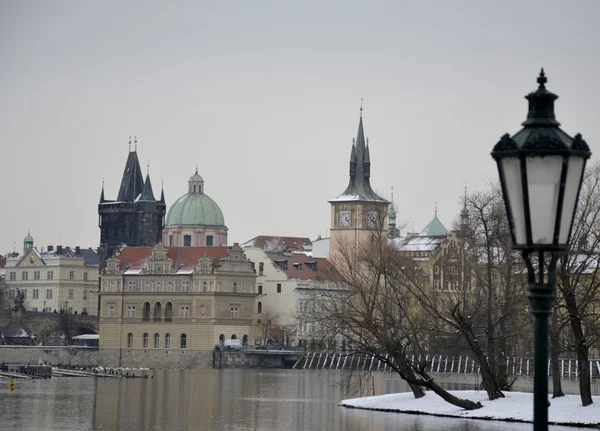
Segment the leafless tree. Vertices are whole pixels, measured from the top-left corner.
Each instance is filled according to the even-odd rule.
[[[335,253],[330,257],[338,280],[330,282],[328,288],[323,287],[311,298],[310,313],[311,324],[314,328],[314,334],[324,339],[344,338],[357,353],[369,355],[386,364],[408,383],[415,397],[424,397],[424,389],[430,389],[451,404],[467,409],[476,409],[481,407],[480,403],[457,397],[444,390],[426,370],[428,364],[425,360],[413,361],[411,357],[425,351],[426,334],[421,331],[423,315],[414,312],[418,306],[418,302],[406,285],[410,282],[400,268],[415,265],[412,261],[401,256],[396,248],[390,245],[384,232],[373,230],[370,238],[359,241],[339,241],[335,246]]]

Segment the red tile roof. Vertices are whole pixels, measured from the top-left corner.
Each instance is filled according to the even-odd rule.
[[[330,262],[324,258],[314,258],[299,254],[290,254],[268,253],[266,254],[274,263],[277,267],[285,272],[289,279],[311,280],[322,281],[328,280],[333,281],[339,278]],[[287,269],[284,268],[287,262]]]
[[[223,246],[211,247],[164,247],[168,250],[167,257],[173,261],[173,268],[178,268],[181,266],[185,268],[191,268],[195,267],[200,259],[206,255],[212,259],[215,265],[216,261],[227,256],[230,248]],[[121,269],[128,268],[142,268],[145,262],[152,254],[153,247],[125,247],[118,257]]]
[[[274,236],[260,235],[242,244],[242,247],[255,247],[260,248],[268,252],[280,252],[284,251],[297,252],[307,252],[312,251],[312,241],[307,237],[296,237]]]

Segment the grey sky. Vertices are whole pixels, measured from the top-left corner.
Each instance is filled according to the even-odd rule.
[[[162,177],[168,206],[184,192],[197,161],[208,194],[222,207],[232,244],[263,234],[309,236],[326,235],[330,220],[329,199],[345,191],[351,142],[357,131],[360,97],[364,98],[364,131],[370,139],[373,187],[387,198],[393,184],[400,220],[409,220],[418,231],[430,220],[437,200],[440,220],[448,227],[457,212],[465,181],[473,191],[497,176],[489,152],[502,133],[517,131],[526,114],[525,94],[536,88],[535,78],[543,65],[549,78],[548,88],[558,94],[557,116],[569,134],[581,132],[596,153],[600,150],[598,66],[600,62],[600,1],[466,1],[373,2],[349,1],[260,2],[6,1],[0,2],[0,172],[3,187],[0,217],[0,254],[20,247],[29,227],[38,247],[50,244],[98,246],[97,205],[104,176],[106,199],[115,199],[127,155],[129,135],[137,135],[140,162],[149,165],[155,193],[159,194]]]

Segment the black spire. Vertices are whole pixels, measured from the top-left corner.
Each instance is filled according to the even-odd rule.
[[[350,178],[349,185],[342,195],[354,196],[358,196],[360,200],[373,201],[377,201],[388,202],[376,194],[372,189],[370,183],[370,153],[365,141],[362,113],[362,105],[361,112],[356,140],[353,140],[353,144],[350,161]]]
[[[135,150],[129,152],[117,200],[121,202],[133,202],[142,193],[144,185],[143,178],[137,154]]]
[[[104,203],[105,202],[104,191],[104,179],[102,182],[102,187],[100,199],[100,203]]]
[[[160,202],[161,204],[165,204],[164,191],[164,186],[161,180],[161,195]]]
[[[156,201],[156,200],[153,194],[153,191],[150,178],[149,176],[149,172],[148,171],[144,185],[141,200],[144,201]]]

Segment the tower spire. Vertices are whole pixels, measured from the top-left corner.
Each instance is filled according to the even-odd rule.
[[[134,147],[134,151],[137,152],[137,136],[134,137],[134,142],[135,146]]]
[[[362,120],[363,112],[363,99],[361,96],[360,112],[360,117]]]
[[[104,189],[104,178],[102,178],[102,187],[101,192],[100,203],[101,203],[105,202]]]
[[[128,141],[129,145],[129,152],[131,152],[131,136],[129,136],[129,143]]]

